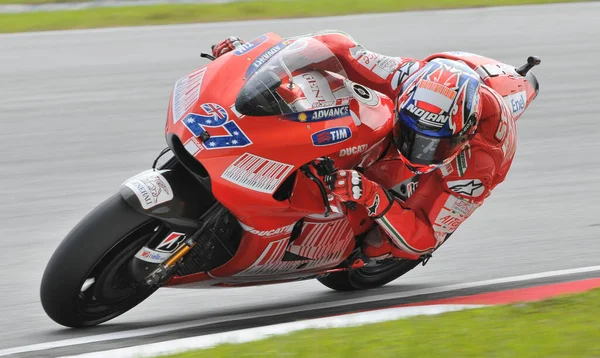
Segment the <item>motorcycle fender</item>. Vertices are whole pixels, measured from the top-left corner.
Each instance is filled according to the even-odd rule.
[[[176,226],[193,229],[201,227],[198,219],[207,208],[215,201],[211,193],[206,191],[189,173],[182,169],[154,170],[150,169],[134,176],[125,181],[121,186],[119,192],[125,201],[134,209],[143,214],[157,218]]]

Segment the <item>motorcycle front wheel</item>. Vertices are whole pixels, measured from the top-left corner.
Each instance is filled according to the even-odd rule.
[[[94,209],[74,227],[60,244],[52,256],[45,270],[41,283],[40,295],[43,308],[50,318],[62,325],[69,327],[82,327],[96,325],[116,317],[136,306],[158,289],[136,283],[129,273],[128,264],[132,258],[149,240],[160,225],[160,222],[134,211],[118,194],[111,197]]]

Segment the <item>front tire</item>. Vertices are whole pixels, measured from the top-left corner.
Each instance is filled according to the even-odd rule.
[[[344,271],[332,273],[326,275],[318,278],[318,281],[330,288],[339,291],[349,291],[370,289],[380,287],[396,279],[405,274],[417,266],[422,261],[418,260],[399,260],[389,259],[380,262],[377,266],[371,267],[365,267],[348,271]]]
[[[140,248],[146,244],[160,223],[155,219],[150,218],[135,211],[118,194],[111,197],[98,206],[76,225],[60,244],[49,261],[41,282],[40,296],[42,305],[49,317],[59,324],[69,327],[93,326],[116,317],[132,308],[150,296],[157,289],[142,285],[137,285],[129,274],[127,264]]]

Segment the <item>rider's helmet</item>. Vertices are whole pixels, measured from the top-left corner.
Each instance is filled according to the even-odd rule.
[[[463,62],[444,59],[433,59],[406,81],[397,102],[394,130],[394,141],[403,161],[412,172],[419,174],[428,173],[453,160],[463,149],[475,133],[481,112],[480,89],[480,76]]]

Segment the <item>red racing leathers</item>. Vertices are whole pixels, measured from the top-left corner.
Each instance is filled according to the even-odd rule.
[[[497,185],[503,181],[511,165],[516,148],[516,124],[510,110],[497,92],[481,83],[482,114],[475,135],[461,153],[449,163],[430,173],[415,175],[405,166],[394,145],[390,146],[385,156],[365,170],[364,175],[351,171],[339,172],[335,182],[329,183],[334,187],[332,192],[343,201],[353,201],[365,206],[369,214],[394,245],[386,241],[374,245],[372,241],[362,248],[368,256],[374,257],[389,254],[400,258],[415,259],[431,252],[446,240],[483,202]],[[383,56],[366,50],[349,36],[341,32],[328,31],[312,34],[313,38],[325,44],[339,60],[350,80],[375,90],[394,100],[398,98],[404,82],[427,62],[413,59]],[[233,49],[234,45],[227,43],[216,47]]]
[[[389,249],[394,256],[414,259],[435,249],[449,237],[483,202],[497,185],[503,181],[511,165],[516,148],[516,125],[508,107],[499,95],[493,89],[481,84],[482,113],[476,134],[465,148],[453,161],[430,173],[415,176],[404,164],[393,144],[385,156],[365,171],[362,185],[366,188],[378,184],[395,194],[396,199],[387,208],[385,194],[378,195],[380,211],[388,209],[383,216],[369,210],[371,215],[399,250]],[[407,58],[388,57],[365,50],[346,34],[338,32],[314,33],[314,38],[325,44],[337,57],[351,80],[380,92],[396,101],[401,90],[403,82],[425,64],[425,62]],[[366,206],[373,205],[374,198],[364,198],[360,203]],[[366,189],[364,195],[376,195],[374,189]],[[347,201],[357,201],[348,197]]]

